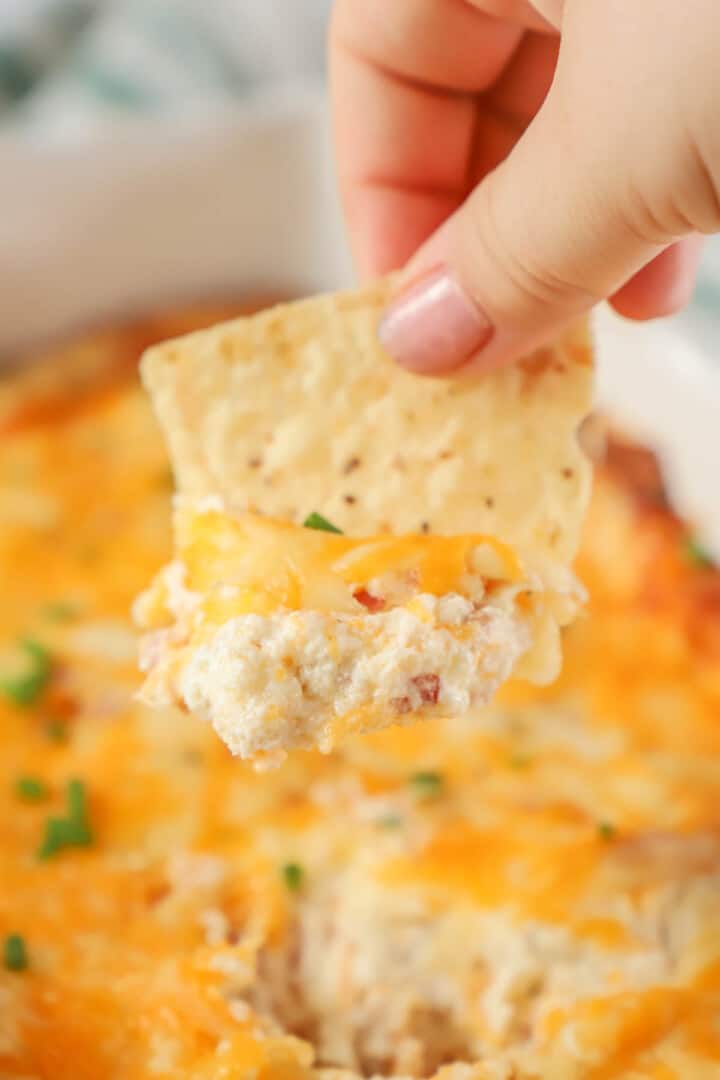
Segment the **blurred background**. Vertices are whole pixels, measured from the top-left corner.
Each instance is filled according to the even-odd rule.
[[[31,126],[53,137],[84,134],[128,111],[181,109],[208,102],[244,98],[273,86],[305,80],[319,82],[324,77],[325,27],[332,0],[0,0],[0,115],[5,124]]]
[[[122,117],[141,112],[192,111],[268,93],[268,89],[322,84],[325,76],[325,26],[332,0],[0,0],[0,127],[6,131],[31,133],[37,139],[60,141],[90,138]],[[720,352],[716,345],[720,321],[720,242],[709,243],[693,308],[683,318],[683,327],[715,356]]]

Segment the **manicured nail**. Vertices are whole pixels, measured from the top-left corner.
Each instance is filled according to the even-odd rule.
[[[456,370],[488,343],[493,333],[493,327],[485,315],[476,305],[453,276],[445,270],[433,274],[412,285],[391,304],[383,316],[378,330],[381,343],[393,359],[404,368],[420,374],[446,374]]]

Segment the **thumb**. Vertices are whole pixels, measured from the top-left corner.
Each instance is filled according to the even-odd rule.
[[[575,126],[574,111],[553,89],[539,113],[506,160],[480,183],[465,202],[421,248],[402,273],[400,293],[381,322],[380,337],[388,352],[405,368],[426,374],[487,370],[512,360],[552,337],[561,327],[613,292],[675,239],[637,205],[630,206],[632,188],[610,149],[612,133],[586,123],[584,133]]]

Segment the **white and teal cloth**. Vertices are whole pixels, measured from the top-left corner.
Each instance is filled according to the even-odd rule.
[[[0,123],[45,129],[53,136],[81,133],[105,122],[110,114],[131,110],[180,108],[187,101],[242,98],[272,85],[320,77],[324,69],[325,29],[330,0],[0,0]]]
[[[324,70],[325,26],[332,0],[0,0],[0,129],[30,129],[54,139],[91,133],[116,115],[139,110],[172,110],[200,102],[244,98],[267,88],[321,77]],[[720,240],[709,243],[694,304],[683,318],[689,332],[700,338],[705,349],[720,359]]]

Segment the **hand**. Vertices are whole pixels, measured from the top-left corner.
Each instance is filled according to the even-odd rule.
[[[690,299],[700,250],[699,234],[720,231],[720,4],[715,0],[399,0],[337,0],[331,31],[331,79],[340,185],[353,248],[361,271],[373,275],[404,265],[400,291],[380,329],[388,351],[407,368],[429,374],[488,369],[511,360],[551,337],[559,328],[606,297],[624,315],[641,320],[677,311]]]

